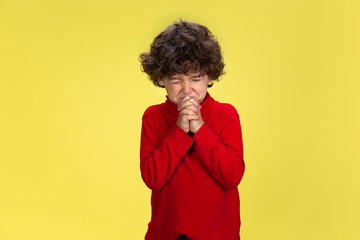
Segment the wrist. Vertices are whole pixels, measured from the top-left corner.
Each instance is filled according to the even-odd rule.
[[[192,126],[191,132],[193,132],[195,134],[199,131],[202,126],[203,126],[204,122],[202,120],[202,122],[193,127]]]
[[[189,132],[189,128],[187,128],[183,126],[181,125],[183,124],[179,124],[178,122],[175,124],[185,132],[188,133]]]

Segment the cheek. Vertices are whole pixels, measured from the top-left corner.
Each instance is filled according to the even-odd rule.
[[[202,86],[199,90],[198,94],[199,94],[201,98],[204,98],[206,96],[207,90],[207,82],[206,84]]]
[[[203,83],[200,87],[199,85],[198,92],[198,93],[202,95],[205,94],[206,94],[207,90],[207,83]]]
[[[179,91],[177,86],[171,86],[169,89],[169,90],[171,93],[176,95]]]
[[[177,86],[171,85],[166,88],[167,92],[168,95],[172,96],[176,96],[179,92],[179,88]]]

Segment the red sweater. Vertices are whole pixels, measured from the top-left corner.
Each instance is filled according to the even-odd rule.
[[[242,137],[239,116],[233,105],[216,102],[208,93],[206,98],[201,104],[201,114],[205,123],[192,138],[176,124],[178,115],[177,106],[167,98],[166,102],[158,105],[150,106],[143,115],[140,152],[140,165],[142,177],[145,183],[152,191],[151,203],[152,207],[152,214],[145,239],[150,240],[172,240],[178,238],[180,234],[184,234],[192,240],[239,240],[240,220],[239,196],[237,187],[244,173],[244,167]]]

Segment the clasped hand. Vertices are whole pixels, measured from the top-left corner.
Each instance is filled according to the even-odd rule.
[[[178,115],[177,125],[181,128],[186,132],[191,132],[195,134],[201,127],[204,123],[203,119],[202,119],[200,111],[201,107],[199,103],[193,98],[186,96],[180,102],[178,106],[179,116]]]

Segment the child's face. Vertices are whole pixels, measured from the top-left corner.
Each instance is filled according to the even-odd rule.
[[[201,75],[200,72],[190,73],[185,75],[183,74],[176,74],[169,77],[165,77],[157,82],[161,85],[165,87],[169,99],[174,103],[178,105],[183,97],[189,96],[195,99],[199,104],[203,101],[206,95],[208,83],[211,81],[208,77],[208,75]]]

